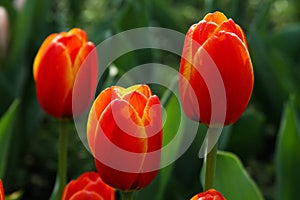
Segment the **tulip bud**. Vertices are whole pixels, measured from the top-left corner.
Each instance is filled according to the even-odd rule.
[[[9,21],[7,13],[5,8],[1,6],[0,7],[0,59],[3,59],[5,56],[7,52],[7,47],[9,38]]]
[[[13,2],[14,6],[17,11],[21,11],[23,8],[26,2],[26,0],[14,0]]]
[[[228,19],[223,13],[219,12],[207,14],[199,23],[192,25],[186,35],[180,66],[180,73],[179,82],[181,101],[185,112],[189,118],[207,125],[228,125],[237,121],[244,111],[250,99],[254,82],[253,70],[247,44],[246,37],[240,26],[235,23],[232,19]],[[214,110],[214,114],[212,110],[212,107],[223,108]],[[226,116],[222,118],[223,110]],[[220,94],[223,90],[224,95]]]
[[[86,172],[79,177],[75,180],[70,181],[66,186],[63,193],[62,198],[62,200],[115,200],[115,193],[114,189],[104,183],[96,172]]]
[[[74,28],[68,32],[56,33],[49,35],[42,44],[34,60],[33,72],[38,100],[42,108],[49,114],[57,118],[61,118],[65,117],[69,118],[73,116],[72,105],[72,94],[75,80],[76,80],[79,70],[84,69],[87,71],[86,78],[91,85],[85,85],[81,95],[88,95],[88,99],[92,100],[97,83],[97,72],[98,68],[97,61],[97,55],[95,51],[95,47],[93,43],[88,41],[87,35],[82,29]],[[87,106],[89,102],[82,102],[82,113]],[[76,116],[81,113],[77,110]]]
[[[5,198],[4,194],[4,190],[1,178],[0,180],[0,200],[4,200]]]
[[[153,180],[156,175],[160,165],[160,150],[162,146],[162,114],[160,102],[157,96],[153,95],[150,89],[147,85],[136,85],[125,89],[121,87],[115,86],[108,88],[101,92],[94,102],[90,111],[88,120],[87,133],[88,142],[91,150],[95,158],[96,166],[101,179],[107,184],[115,188],[125,191],[129,191],[141,189],[145,187]]]
[[[191,198],[190,200],[226,200],[222,195],[222,194],[217,191],[213,189],[211,189],[205,192],[201,193],[200,193]]]

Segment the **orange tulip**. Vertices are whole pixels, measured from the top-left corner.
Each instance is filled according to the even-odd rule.
[[[126,89],[121,87],[115,86],[106,89],[99,94],[94,103],[90,111],[87,130],[87,135],[90,148],[95,157],[96,166],[99,174],[104,182],[113,187],[126,191],[137,190],[145,187],[153,180],[157,173],[160,163],[160,150],[162,146],[162,116],[160,102],[157,96],[153,95],[150,89],[147,85],[135,85]],[[149,156],[153,152],[158,153]]]
[[[180,71],[179,84],[183,108],[188,117],[204,124],[228,125],[234,123],[240,118],[248,103],[252,92],[254,81],[253,70],[245,35],[240,26],[235,23],[232,19],[227,19],[223,13],[219,12],[207,14],[199,23],[192,25],[186,35],[180,66]],[[218,107],[222,106],[225,107],[222,120],[222,109],[216,109],[221,113],[215,113],[214,118],[212,120],[212,106]],[[218,76],[223,84],[217,86]],[[223,90],[225,95],[218,92]],[[216,92],[212,97],[211,92]]]
[[[200,193],[191,198],[190,200],[226,200],[222,195],[222,194],[217,191],[213,189],[211,189],[205,192],[201,193]]]
[[[88,41],[87,35],[82,29],[75,28],[67,32],[55,33],[48,36],[41,46],[34,60],[33,73],[36,84],[36,89],[38,100],[42,108],[49,114],[57,118],[69,117],[73,117],[72,106],[72,92],[76,76],[82,65],[85,64],[90,65],[90,71],[88,75],[91,83],[90,88],[86,87],[85,90],[91,91],[87,95],[89,95],[92,100],[94,88],[96,87],[97,75],[97,57],[95,51],[91,51],[95,49],[95,48],[93,43]],[[84,62],[87,57],[91,53],[87,62]]]
[[[83,174],[78,178],[78,179],[70,181],[66,186],[63,193],[62,198],[62,200],[115,200],[115,193],[114,189],[104,183],[96,172],[87,172]]]
[[[1,178],[0,181],[0,200],[4,200],[5,199],[4,190]]]

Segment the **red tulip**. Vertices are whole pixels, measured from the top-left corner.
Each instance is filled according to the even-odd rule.
[[[72,94],[74,83],[76,79],[76,76],[83,64],[89,65],[90,70],[86,75],[92,85],[86,87],[84,92],[89,92],[82,95],[89,95],[90,99],[92,99],[94,90],[96,86],[97,76],[97,57],[95,51],[91,51],[95,49],[95,48],[93,43],[88,41],[87,35],[82,29],[75,28],[67,32],[55,33],[48,36],[41,46],[34,60],[33,73],[36,84],[36,90],[38,99],[41,106],[47,113],[57,118],[68,117],[73,117],[72,106]],[[91,52],[88,61],[85,60]]]
[[[232,19],[227,19],[223,13],[219,12],[215,12],[206,15],[199,23],[192,25],[187,33],[184,45],[180,67],[180,71],[179,84],[182,104],[185,112],[189,118],[207,124],[221,124],[227,125],[236,122],[242,114],[248,104],[253,88],[254,80],[252,64],[248,50],[246,38],[240,26],[235,23]],[[212,111],[213,107],[217,108],[214,112],[214,118]],[[224,113],[222,119],[222,112]]]
[[[4,200],[5,198],[5,196],[4,193],[5,195],[3,185],[2,182],[2,181],[0,178],[0,200]]]
[[[222,194],[217,191],[213,189],[211,189],[205,192],[201,193],[200,193],[191,198],[190,200],[226,200],[222,195]]]
[[[78,178],[78,179],[70,181],[66,186],[63,193],[62,198],[62,200],[115,200],[115,193],[114,189],[104,183],[96,172],[87,172],[83,174]]]
[[[114,86],[101,92],[95,101],[91,109],[88,120],[87,135],[90,148],[96,159],[95,160],[98,172],[103,181],[109,185],[124,191],[137,190],[145,187],[153,180],[157,173],[160,163],[160,150],[162,146],[162,116],[160,102],[157,96],[153,95],[150,89],[147,85],[135,85],[126,89],[118,86]]]

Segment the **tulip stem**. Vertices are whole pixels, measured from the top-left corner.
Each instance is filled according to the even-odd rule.
[[[218,144],[218,139],[220,132],[221,134],[221,129],[217,128],[210,128],[208,133],[206,134],[210,134],[207,137],[207,151],[204,162],[205,166],[205,174],[204,187],[204,191],[206,191],[213,188],[214,186],[214,180],[216,165],[217,154]],[[213,146],[211,150],[210,149],[213,144]]]
[[[63,120],[61,120],[60,123],[61,126],[59,136],[58,163],[58,173],[57,175],[54,189],[50,198],[50,200],[60,200],[62,195],[62,193],[66,184],[67,176],[66,177],[67,171],[67,152],[68,136],[66,131],[66,127],[67,121]]]
[[[133,200],[133,192],[129,192],[121,191],[122,196],[122,200]]]
[[[205,178],[204,187],[204,191],[206,191],[213,188],[214,184],[213,185],[214,179],[216,165],[217,149],[217,145],[216,143],[212,150],[208,153],[205,159],[206,159],[205,164]]]

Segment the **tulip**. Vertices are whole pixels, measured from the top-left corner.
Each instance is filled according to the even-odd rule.
[[[217,191],[213,189],[211,189],[205,192],[201,193],[200,193],[191,198],[190,200],[226,200],[222,195],[222,194]]]
[[[86,172],[80,176],[75,180],[70,181],[66,186],[63,193],[62,198],[62,200],[115,200],[115,193],[114,189],[104,183],[96,172]]]
[[[26,0],[14,0],[13,3],[14,7],[17,11],[21,11],[23,9],[26,2]]]
[[[88,91],[88,93],[83,95],[89,95],[90,99],[92,99],[94,90],[96,86],[97,76],[97,57],[94,51],[95,47],[93,43],[88,41],[87,35],[82,29],[75,28],[67,32],[55,33],[48,36],[41,46],[34,60],[33,73],[36,84],[36,89],[38,100],[42,108],[49,114],[57,118],[70,118],[73,116],[72,107],[72,94],[74,83],[76,79],[76,76],[83,64],[89,65],[90,73],[85,75],[92,80],[90,80],[91,86],[84,89]],[[88,101],[83,107],[87,107],[88,103]],[[85,60],[88,56],[88,61]]]
[[[208,14],[198,23],[191,26],[186,35],[180,66],[180,72],[179,83],[181,99],[184,111],[189,118],[207,125],[228,125],[235,122],[240,118],[248,103],[252,92],[254,81],[253,70],[245,35],[240,26],[235,23],[232,19],[228,19],[222,12],[215,12]],[[217,108],[221,108],[225,107],[227,109],[216,109],[220,113],[216,113],[212,119],[212,106]],[[222,84],[216,85],[219,80]],[[221,91],[225,91],[222,97]],[[222,118],[222,111],[224,111],[223,118]]]
[[[1,6],[0,7],[0,28],[1,26],[0,33],[0,60],[4,58],[7,52],[7,48],[9,37],[8,39],[9,33],[9,22],[8,15],[5,8]]]
[[[4,190],[1,178],[0,180],[0,200],[4,200],[5,198],[4,194]]]
[[[113,187],[125,191],[132,191],[144,188],[153,180],[157,173],[160,163],[160,150],[162,146],[162,114],[160,102],[157,96],[153,95],[150,89],[147,85],[135,85],[126,89],[118,86],[113,86],[101,92],[94,102],[90,111],[88,120],[87,133],[88,142],[95,159],[97,169],[100,176],[104,182]]]

